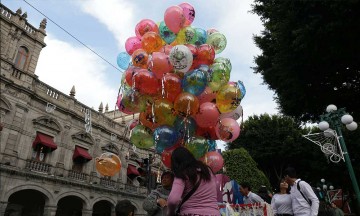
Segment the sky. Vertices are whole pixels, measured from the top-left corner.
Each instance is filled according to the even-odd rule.
[[[118,90],[120,86],[121,72],[112,66],[117,66],[116,58],[119,53],[125,51],[124,45],[127,38],[135,35],[135,25],[143,19],[150,19],[156,22],[164,20],[164,12],[168,7],[179,4],[185,1],[157,0],[153,1],[133,0],[25,0],[55,22],[47,21],[45,42],[47,46],[41,52],[36,72],[40,80],[68,95],[73,85],[77,91],[75,98],[80,102],[97,110],[101,102],[105,105],[108,104],[110,110],[114,110]],[[251,67],[255,66],[254,57],[262,53],[253,42],[253,36],[260,33],[263,27],[259,17],[250,12],[253,1],[249,0],[234,1],[230,0],[200,0],[196,1],[188,1],[195,9],[196,15],[192,26],[206,29],[215,28],[227,37],[227,48],[215,57],[228,57],[232,62],[231,81],[242,80],[248,92],[241,103],[244,111],[244,119],[251,115],[264,113],[273,114],[278,113],[277,106],[274,100],[274,92],[269,90],[262,80],[261,75],[255,74]],[[15,12],[20,6],[23,12],[27,12],[28,22],[37,28],[44,16],[30,6],[23,0],[2,0],[2,4]],[[58,27],[57,24],[107,60],[111,65],[104,61]]]

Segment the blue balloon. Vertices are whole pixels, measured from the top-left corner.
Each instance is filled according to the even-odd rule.
[[[130,62],[131,56],[126,52],[122,52],[118,54],[117,59],[117,63],[120,68],[124,70],[126,70],[128,67]]]
[[[166,25],[164,21],[162,21],[159,26],[159,33],[162,39],[168,44],[172,43],[176,38],[176,34],[174,33],[170,30],[169,29]]]
[[[237,84],[240,90],[241,94],[241,98],[239,99],[243,99],[246,94],[246,90],[244,85],[242,81],[238,80]]]
[[[210,82],[211,80],[211,75],[212,71],[208,65],[203,64],[199,66],[198,65],[198,70],[202,71],[206,76],[207,77],[207,81]]]
[[[178,137],[178,135],[174,127],[164,125],[157,127],[154,131],[153,135],[156,153],[162,153],[165,149],[170,147],[177,143]]]
[[[203,29],[199,28],[195,28],[195,30],[197,38],[195,42],[195,45],[199,46],[200,45],[205,44],[207,40],[207,32]]]
[[[196,123],[194,119],[190,117],[185,118],[180,116],[178,116],[175,121],[174,123],[174,127],[178,134],[179,138],[183,138],[185,140],[189,139],[191,136],[192,138],[195,133],[196,129]]]
[[[192,94],[198,96],[196,95],[200,95],[205,89],[207,84],[207,74],[205,74],[202,70],[196,69],[185,74],[184,78],[182,80],[182,87],[184,91]]]

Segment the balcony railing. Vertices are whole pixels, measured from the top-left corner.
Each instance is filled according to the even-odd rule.
[[[79,181],[86,181],[87,179],[87,175],[84,173],[79,172],[72,170],[70,170],[68,174],[68,177]]]
[[[50,168],[51,166],[52,165],[41,162],[33,160],[27,160],[26,163],[26,169],[37,172],[44,173],[50,173]]]
[[[116,182],[110,179],[104,178],[100,178],[100,185],[101,185],[108,188],[116,188]]]

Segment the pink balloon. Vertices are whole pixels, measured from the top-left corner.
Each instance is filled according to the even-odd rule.
[[[133,119],[128,123],[128,127],[130,131],[131,130],[136,126],[139,124],[140,124],[140,123],[139,119]]]
[[[171,31],[175,33],[178,33],[182,27],[183,27],[185,22],[185,18],[183,13],[183,9],[179,6],[170,6],[165,12],[164,17],[164,21],[166,25],[170,30]]]
[[[142,48],[142,46],[141,39],[135,36],[131,37],[130,37],[126,40],[125,44],[125,48],[128,54],[131,55],[132,55],[135,50]]]
[[[224,161],[222,156],[219,152],[215,151],[211,151],[213,152],[207,152],[205,155],[203,160],[205,164],[207,164],[212,170],[215,173],[222,169],[223,165],[224,165]]]
[[[127,109],[123,104],[122,102],[121,104],[122,98],[122,94],[120,94],[117,99],[117,100],[116,104],[119,110],[120,111],[126,114],[134,114],[134,112],[131,112],[133,111]]]
[[[199,113],[195,115],[194,120],[195,118],[196,123],[201,127],[210,127],[215,126],[218,121],[220,114],[215,104],[210,102],[206,102],[200,105]]]
[[[184,26],[189,26],[194,21],[195,17],[195,10],[193,6],[188,3],[181,3],[179,6],[183,9],[183,13],[185,18],[185,21]]]
[[[166,53],[158,52],[153,52],[152,54],[152,58],[149,59],[151,59],[149,62],[148,68],[151,70],[158,79],[161,79],[165,73],[167,73],[171,71],[173,67],[172,66],[170,63],[168,55],[164,54]]]
[[[143,19],[136,25],[135,29],[135,33],[138,38],[141,38],[144,34],[148,32],[152,32],[159,33],[159,31],[158,27],[155,22],[149,19]]]
[[[164,45],[161,51],[167,55],[169,55],[171,50],[173,47],[173,46],[167,44],[165,45]]]
[[[210,87],[207,86],[203,92],[198,96],[199,102],[201,104],[207,102],[212,102],[216,100],[216,93],[213,92]]]
[[[226,142],[231,142],[233,141],[239,136],[240,132],[240,128],[238,123],[234,119],[230,118],[224,118],[220,120],[216,126],[216,134],[218,138],[218,139],[222,140]]]

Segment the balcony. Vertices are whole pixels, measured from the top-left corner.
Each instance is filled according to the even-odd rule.
[[[47,174],[50,173],[50,168],[51,166],[52,165],[41,162],[33,160],[28,160],[27,159],[25,168],[31,171]]]
[[[78,181],[83,181],[83,182],[87,181],[87,175],[84,173],[79,172],[72,170],[71,169],[68,173],[68,177],[72,179],[74,179]]]

